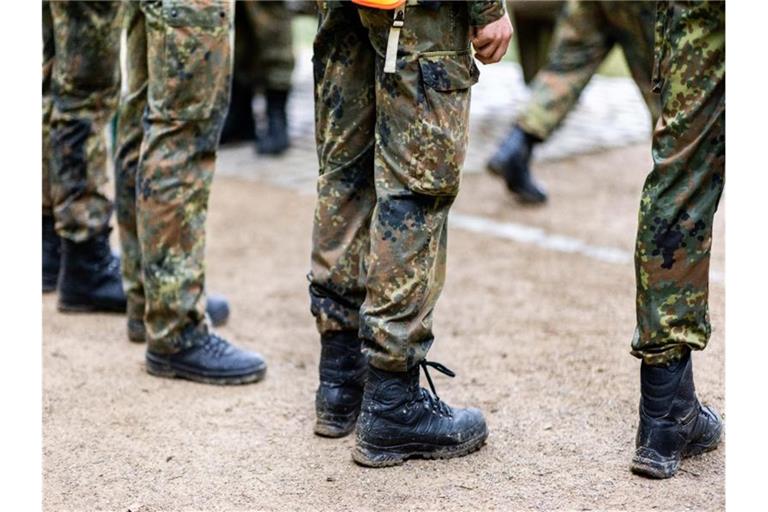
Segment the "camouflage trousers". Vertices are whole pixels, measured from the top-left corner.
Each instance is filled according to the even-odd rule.
[[[120,83],[119,70],[120,2],[46,2],[42,3],[43,21],[42,209],[44,215],[55,215],[57,234],[74,242],[84,241],[107,229],[112,211],[112,203],[105,192],[108,185],[105,128],[116,108]]]
[[[231,74],[231,40],[233,9],[230,2],[212,0],[180,1],[125,2],[127,73],[127,92],[120,104],[116,161],[116,203],[122,253],[122,271],[128,302],[128,317],[145,321],[150,351],[170,354],[186,347],[206,333],[204,281],[205,222],[218,141],[228,103]]]
[[[709,268],[713,220],[724,185],[725,169],[725,4],[720,2],[658,2],[654,90],[660,93],[662,113],[653,135],[653,169],[647,178],[642,193],[635,256],[637,288],[637,325],[631,352],[651,364],[664,363],[680,357],[687,348],[698,350],[705,348],[711,333],[708,311]]]
[[[443,2],[440,8],[407,7],[400,40],[396,74],[384,74],[383,67],[392,13],[345,5],[322,8],[314,48],[316,134],[319,162],[310,283],[311,309],[320,332],[357,331],[373,366],[390,371],[405,371],[424,358],[433,340],[431,316],[445,279],[448,211],[459,189],[460,171],[465,156],[471,85],[476,82],[479,74],[469,50],[469,28],[467,4]]]
[[[285,2],[260,2],[251,0],[236,2],[234,72],[233,79],[245,88],[252,90],[259,86],[265,89],[285,91],[291,89],[291,79],[294,67],[292,20],[292,14]]]
[[[565,6],[556,26],[547,65],[538,72],[531,86],[531,95],[516,123],[525,131],[545,141],[574,107],[581,93],[612,48],[617,44],[622,48],[632,76],[639,88],[655,123],[660,111],[659,98],[651,92],[651,72],[653,65],[654,31],[654,4],[650,2],[603,2],[570,0]]]

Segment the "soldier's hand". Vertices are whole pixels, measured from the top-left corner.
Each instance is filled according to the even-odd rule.
[[[501,18],[489,24],[482,27],[473,27],[472,43],[475,49],[475,57],[484,64],[492,64],[500,61],[506,53],[513,33],[513,27],[506,12]]]

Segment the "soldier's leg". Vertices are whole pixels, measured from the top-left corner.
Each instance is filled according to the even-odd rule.
[[[478,73],[468,48],[468,25],[465,5],[450,4],[435,10],[409,6],[406,13],[406,24],[400,37],[397,73],[383,73],[383,64],[391,18],[389,13],[361,11],[377,53],[376,81],[377,139],[375,162],[376,205],[371,222],[371,246],[368,264],[366,300],[362,307],[361,329],[373,365],[384,370],[407,371],[423,360],[432,342],[432,312],[444,281],[446,223],[448,211],[458,191],[467,142],[467,130],[471,85],[477,81]]]
[[[115,204],[121,244],[123,282],[127,298],[128,336],[130,340],[138,342],[144,341],[146,336],[144,321],[145,304],[141,252],[137,233],[136,190],[136,176],[140,158],[140,152],[143,135],[142,119],[147,107],[148,79],[145,17],[137,2],[126,2],[125,11],[127,74],[125,81],[128,89],[121,99],[118,120],[118,144],[115,161],[115,183],[116,187]],[[225,323],[229,315],[229,305],[224,297],[208,294],[206,302],[206,311],[215,327]]]
[[[677,471],[681,458],[715,448],[719,440],[722,424],[716,412],[699,404],[694,390],[690,351],[705,349],[711,331],[708,312],[709,267],[713,219],[723,189],[725,174],[725,5],[719,2],[683,3],[659,3],[655,87],[661,94],[662,113],[653,138],[653,169],[647,178],[642,193],[635,257],[637,288],[637,325],[631,352],[641,359],[641,401],[636,454],[631,468],[638,473],[659,478],[670,477]]]
[[[53,109],[51,114],[52,178],[52,192],[57,231],[62,237],[75,242],[85,241],[107,229],[112,209],[112,205],[106,194],[106,148],[104,130],[116,107],[119,93],[119,39],[121,2],[50,2],[55,44],[55,56],[52,72]]]
[[[50,182],[51,149],[50,136],[50,120],[53,104],[51,89],[51,77],[55,54],[55,48],[53,30],[53,23],[50,10],[50,2],[42,2],[43,54],[42,79],[42,213],[44,217],[53,215],[53,202],[51,197]]]
[[[580,2],[572,1],[567,3],[557,23],[547,64],[536,75],[531,85],[531,95],[512,129],[488,163],[488,171],[504,178],[508,189],[523,203],[544,203],[547,198],[545,191],[531,178],[530,161],[534,145],[549,137],[575,105],[581,93],[613,45],[613,41],[608,33],[602,9],[597,2]]]
[[[370,243],[366,279],[366,297],[361,310],[361,335],[370,364],[357,430],[357,443],[352,457],[360,464],[377,467],[397,464],[413,456],[450,458],[464,455],[481,447],[488,433],[480,410],[452,408],[418,386],[420,367],[427,369],[425,356],[433,340],[432,314],[445,278],[448,211],[457,193],[467,142],[470,88],[479,76],[469,49],[469,28],[467,4],[446,2],[435,8],[408,6],[400,39],[396,73],[384,74],[384,57],[393,14],[363,9],[359,10],[376,52],[376,147],[374,166],[377,201],[371,218]],[[433,363],[434,368],[453,376],[450,370]]]
[[[145,18],[148,80],[147,101],[148,109],[144,117],[144,136],[136,179],[137,229],[144,277],[145,319],[150,350],[159,353],[172,353],[180,350],[182,335],[188,331],[206,333],[204,279],[205,221],[219,135],[228,99],[231,68],[230,31],[232,19],[231,5],[222,0],[208,5],[197,4],[168,6],[150,3],[140,5]]]
[[[267,132],[258,142],[258,151],[263,154],[281,154],[289,145],[287,126],[287,101],[291,85],[291,77],[294,66],[292,22],[292,14],[285,2],[249,2],[249,14],[255,31],[259,81],[263,84],[267,114]]]
[[[255,1],[249,0],[235,2],[235,31],[232,84],[227,116],[222,130],[221,144],[253,140],[257,139],[256,125],[252,110],[252,102],[257,79],[258,67],[258,61],[256,53],[258,49],[256,29],[252,20],[251,10],[255,9]]]
[[[255,33],[259,67],[260,81],[266,90],[287,91],[291,88],[293,70],[295,65],[293,47],[292,12],[284,1],[272,2],[248,2],[248,14]]]
[[[507,9],[511,16],[515,31],[515,41],[517,45],[519,58],[525,83],[528,84],[534,79],[536,74],[546,63],[557,18],[563,7],[563,2],[550,1],[546,2],[524,2],[506,1]]]
[[[652,127],[655,126],[660,114],[660,97],[652,91],[651,77],[654,59],[654,36],[655,2],[631,1],[618,4],[603,5],[603,12],[615,36],[616,41],[621,47],[631,74],[641,93],[651,115]]]
[[[136,175],[139,164],[141,144],[143,136],[142,117],[147,106],[147,85],[148,81],[145,19],[138,2],[125,2],[124,25],[126,32],[126,66],[127,74],[124,79],[127,89],[120,102],[118,121],[118,144],[115,156],[115,197],[116,217],[119,230],[123,284],[127,299],[128,335],[132,341],[144,341],[143,319],[145,308],[141,251],[137,234],[136,189]]]
[[[369,250],[370,219],[375,202],[373,162],[375,113],[374,70],[374,51],[367,39],[367,32],[360,23],[356,8],[349,6],[328,9],[326,5],[320,12],[320,22],[314,45],[314,57],[316,137],[320,173],[317,185],[318,198],[315,211],[309,292],[312,312],[321,336],[320,384],[316,396],[316,434],[340,438],[353,430],[362,397],[362,381],[366,367],[361,354],[358,333],[360,325],[359,310],[365,297],[365,258]]]
[[[214,384],[240,384],[258,381],[265,375],[266,365],[258,354],[239,349],[209,330],[205,315],[205,279],[204,264],[205,230],[209,194],[219,137],[226,113],[232,69],[231,46],[233,2],[224,0],[167,4],[141,3],[145,20],[147,59],[147,110],[143,120],[144,134],[136,180],[137,229],[144,282],[146,336],[148,343],[146,359],[148,373],[164,377],[176,377]]]
[[[119,92],[119,40],[121,21],[121,2],[50,2],[55,48],[51,85],[53,102],[50,140],[52,151],[50,175],[56,230],[62,238],[62,260],[58,307],[59,311],[125,311],[125,300],[119,270],[119,262],[109,248],[109,219],[113,207],[106,195],[106,144],[104,130],[115,109]]]
[[[557,23],[547,65],[537,74],[531,86],[531,95],[517,121],[518,125],[527,133],[545,141],[575,105],[582,91],[594,74],[614,44],[606,29],[605,20],[602,10],[596,2],[575,2],[571,1],[566,6]]]
[[[43,36],[42,97],[42,270],[43,292],[53,291],[56,287],[60,268],[60,239],[55,231],[55,223],[53,215],[53,203],[50,186],[51,147],[50,140],[50,119],[53,101],[51,91],[51,77],[55,53],[55,48],[53,34],[53,25],[49,2],[42,2]]]

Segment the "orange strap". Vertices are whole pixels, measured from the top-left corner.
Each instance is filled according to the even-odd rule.
[[[352,0],[353,3],[363,6],[378,9],[387,10],[391,10],[401,6],[405,4],[406,0]]]

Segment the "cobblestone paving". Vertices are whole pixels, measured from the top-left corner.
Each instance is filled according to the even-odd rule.
[[[650,140],[650,118],[637,87],[630,78],[595,76],[585,90],[577,107],[548,141],[537,148],[534,154],[535,161],[552,160]],[[305,50],[298,55],[294,79],[294,90],[289,103],[289,120],[293,148],[280,158],[258,157],[251,144],[227,146],[220,151],[218,170],[221,174],[266,181],[283,186],[309,192],[313,191],[316,172],[311,64],[311,51]],[[518,111],[529,96],[518,64],[506,62],[489,66],[481,66],[481,79],[473,88],[470,130],[470,144],[465,165],[465,173],[481,172],[487,160],[511,125]],[[257,117],[263,115],[263,99],[256,102]]]

